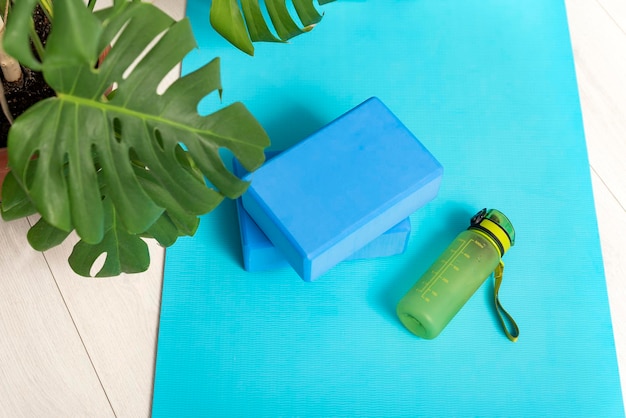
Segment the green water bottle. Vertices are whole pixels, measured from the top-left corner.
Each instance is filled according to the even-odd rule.
[[[502,278],[504,266],[501,258],[515,242],[515,231],[509,219],[499,211],[483,209],[471,219],[469,228],[458,235],[455,239],[398,303],[397,308],[397,315],[405,327],[414,334],[425,339],[433,339],[439,334],[490,275],[494,273],[495,281],[494,302],[506,335],[513,343],[518,339],[519,331],[511,316],[502,307],[497,296]],[[507,325],[512,327],[510,332]]]

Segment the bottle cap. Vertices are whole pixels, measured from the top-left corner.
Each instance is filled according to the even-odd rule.
[[[471,219],[469,229],[477,230],[481,232],[495,244],[502,256],[507,252],[510,247],[514,245],[515,239],[515,231],[509,219],[501,212],[495,209],[488,210],[484,208]]]

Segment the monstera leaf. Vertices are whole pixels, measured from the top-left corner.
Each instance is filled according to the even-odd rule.
[[[261,41],[272,42],[283,42],[302,33],[309,31],[321,20],[322,16],[314,6],[314,0],[290,0],[290,4],[299,18],[300,26],[292,15],[285,0],[265,0],[263,3],[276,34],[271,31],[266,18],[262,10],[259,0],[213,0],[210,9],[210,21],[215,30],[239,49],[251,55],[255,52],[253,42]],[[317,0],[321,6],[335,0]]]
[[[196,44],[187,20],[176,22],[151,4],[118,0],[112,7],[94,14],[79,0],[54,1],[52,28],[42,58],[35,57],[28,46],[29,18],[37,0],[22,0],[15,3],[5,38],[5,47],[18,60],[42,71],[47,82],[56,92],[55,97],[39,102],[16,120],[9,134],[9,162],[13,177],[4,189],[3,216],[8,219],[37,210],[42,218],[29,234],[30,243],[38,250],[58,244],[73,229],[81,238],[69,262],[79,274],[88,275],[92,262],[103,252],[107,257],[99,276],[146,270],[147,249],[139,237],[155,237],[162,245],[171,245],[178,236],[193,234],[198,224],[198,216],[211,211],[224,197],[237,198],[248,186],[227,169],[220,154],[222,148],[229,149],[243,165],[252,170],[262,164],[269,140],[263,129],[241,103],[235,103],[206,116],[198,115],[198,101],[211,92],[221,92],[218,59],[176,81],[161,95],[157,91],[160,82]],[[99,58],[105,50],[109,53],[99,65]],[[113,85],[116,90],[106,97]]]

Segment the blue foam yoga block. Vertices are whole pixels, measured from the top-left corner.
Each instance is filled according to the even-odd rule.
[[[243,178],[253,182],[241,198],[244,208],[274,245],[280,249],[289,263],[305,281],[312,281],[369,243],[435,197],[439,189],[443,168],[433,156],[378,98],[370,98],[313,134],[308,138],[269,161],[256,171]]]
[[[236,204],[241,238],[244,269],[251,272],[270,270],[288,266],[289,264],[279,249],[275,247],[244,209],[240,198],[236,200]],[[406,218],[399,223],[347,258],[347,260],[351,260],[391,256],[403,253],[407,245],[411,230],[410,218]],[[248,174],[247,170],[235,159],[233,159],[233,172],[241,178]],[[265,155],[270,159],[277,155],[277,152],[269,152]]]

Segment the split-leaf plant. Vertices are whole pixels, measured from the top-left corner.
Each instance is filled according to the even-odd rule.
[[[253,42],[284,42],[296,36],[309,31],[323,18],[314,5],[314,0],[292,0],[288,3],[284,0],[266,0],[259,2],[259,0],[213,0],[210,9],[210,22],[214,29],[235,46],[250,55],[254,54]],[[321,6],[335,0],[316,0]],[[297,17],[291,15],[290,8]],[[273,32],[269,27],[273,25]]]
[[[28,231],[28,240],[35,249],[43,251],[61,243],[74,230],[80,238],[69,257],[70,266],[80,275],[88,276],[96,259],[106,253],[106,259],[96,276],[109,276],[143,271],[149,266],[149,254],[144,238],[155,238],[162,246],[170,246],[180,236],[195,234],[200,216],[214,209],[224,197],[237,198],[248,186],[227,169],[219,149],[226,148],[250,171],[262,164],[269,139],[260,125],[241,103],[234,103],[205,116],[198,115],[197,103],[210,93],[222,95],[218,59],[177,80],[160,95],[156,89],[164,78],[196,44],[188,20],[175,21],[155,6],[137,1],[115,0],[112,6],[96,12],[81,0],[54,1],[51,14],[52,28],[44,49],[37,55],[31,49],[31,15],[39,0],[19,0],[12,5],[4,39],[5,50],[23,65],[42,73],[57,95],[37,103],[16,119],[10,130],[8,143],[10,172],[2,188],[2,218],[9,220],[40,213],[40,220]],[[99,58],[108,50],[106,58],[99,63]]]

